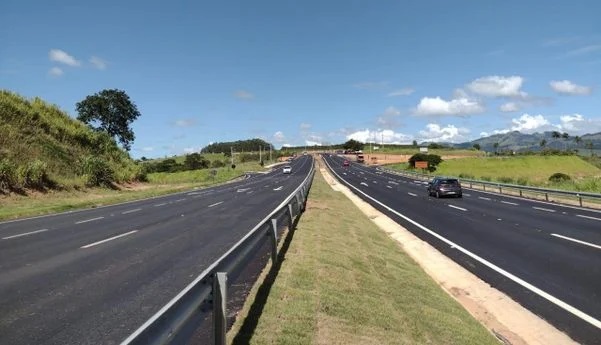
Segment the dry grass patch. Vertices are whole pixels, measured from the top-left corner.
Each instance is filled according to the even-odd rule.
[[[499,344],[497,340],[446,293],[409,257],[383,232],[358,210],[347,198],[331,189],[320,174],[316,174],[307,209],[298,225],[284,261],[272,286],[261,314],[244,316],[254,298],[252,293],[231,333],[232,339],[242,327],[247,334],[237,336],[231,343],[272,344]],[[256,322],[256,327],[250,330],[241,326],[246,322]]]

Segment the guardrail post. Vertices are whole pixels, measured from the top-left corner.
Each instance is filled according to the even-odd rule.
[[[272,245],[272,251],[271,256],[272,260],[272,264],[275,264],[277,261],[277,219],[273,219],[271,220],[272,224],[272,230],[270,234]]]
[[[213,284],[213,321],[214,343],[216,345],[226,345],[226,330],[227,326],[226,313],[227,287],[227,273],[223,272],[217,272]]]
[[[582,197],[578,194],[577,193],[578,200],[579,198],[579,204],[581,208],[583,205],[582,201]]]
[[[483,184],[483,190],[486,191],[486,186],[487,185]]]
[[[545,193],[545,200],[548,201],[549,201],[548,194],[549,193]]]
[[[522,189],[520,189],[519,192],[519,196],[522,197],[523,196],[522,193]]]
[[[293,214],[292,203],[288,203],[289,222],[289,229],[287,230],[291,231],[293,227]]]
[[[499,193],[502,194],[504,193],[502,193],[502,189],[501,185],[498,185],[499,189]]]

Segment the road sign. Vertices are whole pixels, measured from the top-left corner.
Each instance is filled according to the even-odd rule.
[[[416,161],[415,163],[415,167],[417,168],[426,169],[428,168],[428,162],[426,161]]]

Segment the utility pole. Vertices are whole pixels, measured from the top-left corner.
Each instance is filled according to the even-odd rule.
[[[260,155],[259,160],[261,163],[262,159],[262,146],[260,146],[259,149],[259,153]]]
[[[270,143],[269,148],[269,159],[271,163],[272,160],[272,146]]]
[[[234,163],[233,148],[234,147],[230,147],[231,149],[231,164],[233,167]]]

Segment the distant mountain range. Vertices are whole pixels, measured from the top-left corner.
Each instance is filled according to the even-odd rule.
[[[575,137],[570,136],[566,139],[553,137],[553,132],[548,132],[528,134],[521,133],[518,131],[514,131],[503,134],[497,134],[487,137],[481,138],[468,142],[457,144],[445,144],[457,148],[463,148],[467,149],[472,148],[476,144],[480,145],[480,150],[489,152],[500,151],[513,151],[517,152],[530,151],[539,151],[544,149],[571,150],[577,149],[580,151],[588,152],[592,143],[593,150],[597,151],[601,149],[601,132],[592,134],[587,134],[580,136],[579,142],[576,142]],[[544,139],[545,146],[541,145]],[[495,143],[499,146],[495,149]]]

